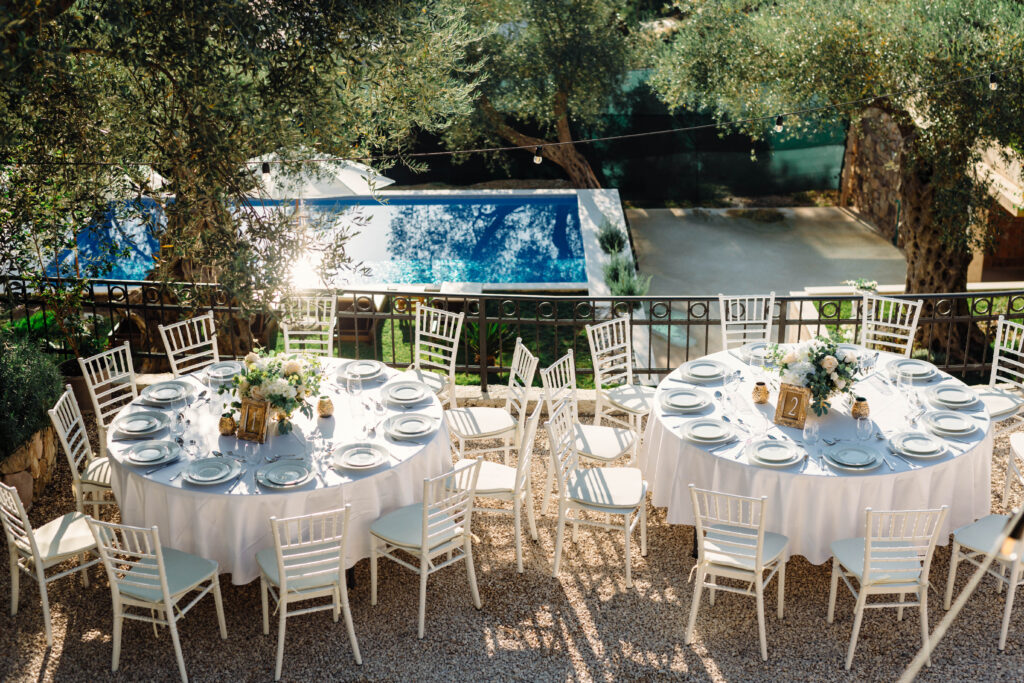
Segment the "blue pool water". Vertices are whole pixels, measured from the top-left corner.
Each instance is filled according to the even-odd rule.
[[[309,200],[302,203],[312,225],[321,230],[336,230],[348,226],[357,233],[346,245],[347,254],[371,270],[368,276],[348,276],[336,284],[473,282],[494,283],[574,283],[587,281],[576,194],[554,195],[390,195],[383,202],[367,197]],[[127,252],[107,278],[141,280],[150,272],[159,244],[138,221],[118,220],[111,214],[104,239],[85,233],[78,238],[81,253],[98,253],[104,240],[112,241]],[[294,202],[264,202],[266,206],[294,205]]]

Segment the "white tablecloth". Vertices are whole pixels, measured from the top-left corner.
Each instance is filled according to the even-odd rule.
[[[983,407],[964,413],[975,418],[978,428],[962,442],[950,441],[951,453],[936,460],[916,460],[913,464],[887,454],[892,470],[886,465],[865,473],[839,472],[815,459],[780,469],[748,463],[744,450],[746,435],[733,445],[711,452],[681,436],[681,425],[695,417],[722,414],[718,404],[692,416],[667,413],[660,400],[665,389],[689,386],[673,380],[682,377],[677,369],[659,385],[653,416],[648,422],[639,464],[651,489],[653,505],[668,508],[668,523],[693,525],[694,519],[688,485],[746,496],[768,496],[766,529],[790,537],[789,554],[802,555],[817,565],[831,557],[830,544],[835,540],[864,535],[864,510],[936,508],[944,504],[951,507],[939,543],[947,544],[947,532],[989,513],[992,445],[991,419]],[[856,384],[855,392],[869,400],[871,419],[886,433],[903,428],[908,402],[876,375]],[[770,419],[774,416],[776,393],[767,404],[757,405],[750,399],[756,372],[731,352],[720,352],[709,356],[744,374],[737,395],[741,401],[741,411],[728,413],[753,428],[760,418],[754,410]],[[847,411],[833,411],[820,419],[808,410],[808,420],[819,420],[822,437],[856,440],[855,423]],[[801,430],[773,425],[768,434],[801,442]],[[960,382],[944,374],[930,382],[920,382],[917,388],[923,398],[929,387]],[[880,354],[875,373],[897,356]],[[720,381],[703,387],[711,394],[721,389]],[[874,439],[868,442],[886,453],[885,443]]]
[[[422,501],[422,480],[451,469],[450,441],[437,397],[417,409],[440,419],[441,429],[423,442],[390,440],[379,427],[373,440],[385,446],[395,458],[367,473],[340,472],[328,467],[327,456],[313,459],[322,475],[289,492],[256,486],[253,473],[268,455],[311,453],[312,447],[306,438],[318,424],[323,435],[336,445],[358,440],[357,427],[349,412],[349,397],[332,386],[340,359],[324,359],[325,372],[321,392],[332,396],[336,413],[329,419],[306,418],[297,411],[294,416],[295,432],[287,435],[271,435],[261,444],[220,436],[217,429],[222,396],[200,405],[200,400],[184,411],[191,423],[184,440],[196,439],[201,458],[214,450],[231,451],[247,460],[239,485],[228,492],[234,482],[207,487],[194,486],[172,478],[190,462],[188,458],[147,475],[147,467],[125,463],[125,454],[134,442],[108,439],[113,489],[125,524],[147,527],[157,525],[162,544],[218,561],[221,572],[232,574],[232,583],[242,585],[259,577],[254,553],[273,544],[268,518],[300,515],[352,505],[346,556],[348,567],[370,554],[369,525],[380,516],[402,506]],[[384,380],[366,384],[364,395],[378,395]],[[148,406],[130,405],[124,411],[154,409]],[[389,368],[386,377],[393,378],[401,374]],[[170,438],[165,431],[152,438]],[[366,413],[365,420],[372,423],[373,416]],[[389,416],[400,411],[389,408]]]

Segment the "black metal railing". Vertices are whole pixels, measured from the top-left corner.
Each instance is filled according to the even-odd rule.
[[[634,332],[635,373],[642,375],[663,375],[684,362],[720,349],[718,300],[715,296],[606,297],[482,294],[445,294],[397,289],[393,291],[339,290],[335,354],[346,357],[373,358],[401,368],[410,362],[417,302],[466,314],[457,365],[461,382],[487,387],[509,369],[515,339],[520,337],[545,367],[571,349],[575,353],[581,386],[586,386],[592,374],[585,326],[619,315],[630,318]],[[89,283],[83,295],[83,312],[93,321],[92,332],[104,342],[129,340],[137,357],[159,362],[164,357],[155,326],[213,309],[217,314],[247,318],[216,285],[98,280]],[[917,355],[926,356],[942,369],[966,378],[985,379],[990,368],[995,322],[1000,315],[1018,322],[1024,321],[1024,290],[918,295],[925,303],[919,322]],[[856,296],[786,296],[776,298],[772,338],[782,342],[803,340],[834,331],[854,341],[860,330],[860,298]],[[0,276],[0,324],[34,336],[55,353],[69,354],[45,301],[25,280]]]

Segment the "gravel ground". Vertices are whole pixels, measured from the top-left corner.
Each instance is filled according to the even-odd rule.
[[[379,604],[370,606],[368,561],[356,565],[356,585],[349,593],[364,664],[355,666],[342,622],[334,624],[326,612],[289,618],[283,680],[546,680],[893,681],[914,656],[920,644],[917,610],[908,610],[904,622],[896,622],[895,610],[874,610],[865,615],[852,672],[842,670],[852,624],[853,599],[841,589],[834,624],[825,623],[830,565],[811,566],[803,557],[793,557],[787,566],[786,617],[781,623],[775,617],[774,583],[766,600],[769,662],[760,661],[753,599],[721,593],[714,608],[702,604],[693,646],[682,644],[691,596],[692,527],[666,525],[664,509],[649,508],[649,556],[641,558],[638,538],[633,545],[634,590],[625,589],[619,533],[581,527],[578,545],[568,542],[559,579],[549,576],[556,528],[553,517],[538,518],[539,543],[525,542],[525,574],[516,574],[510,516],[480,514],[474,517],[475,553],[483,610],[473,609],[462,563],[429,577],[426,638],[416,639],[417,577],[391,562],[381,561]],[[72,577],[49,585],[56,645],[46,651],[38,591],[33,580],[23,578],[19,617],[0,609],[0,680],[176,680],[177,672],[170,637],[140,622],[125,622],[120,675],[110,674],[112,610],[108,584],[101,568],[93,567],[89,589]],[[193,680],[270,680],[273,672],[277,632],[261,634],[258,582],[239,587],[221,577],[229,640],[219,640],[212,598],[205,598],[180,624],[186,665]],[[1013,612],[1006,651],[995,648],[1003,602],[990,579],[979,589],[936,652],[920,680],[1024,680],[1024,600]],[[66,466],[51,484],[48,497],[29,512],[34,525],[74,509]],[[949,546],[938,548],[932,567],[931,628],[942,618],[941,597],[948,567]],[[1008,445],[1004,437],[996,443],[992,496],[998,510]],[[533,480],[542,482],[548,443],[540,434]],[[0,557],[0,599],[6,600],[10,590],[7,553]],[[970,573],[961,568],[960,587]]]

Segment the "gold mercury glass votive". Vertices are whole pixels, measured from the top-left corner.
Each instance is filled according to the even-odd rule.
[[[769,398],[769,393],[767,385],[763,380],[756,382],[752,393],[752,397],[755,403],[762,404],[767,403]]]
[[[851,409],[851,416],[854,418],[868,418],[870,411],[868,402],[866,398],[858,396],[855,399]]]
[[[333,413],[334,405],[329,396],[320,396],[317,406],[318,414],[322,418],[330,417]]]
[[[237,425],[234,417],[229,415],[227,416],[221,416],[219,420],[219,433],[225,436],[234,435]]]

